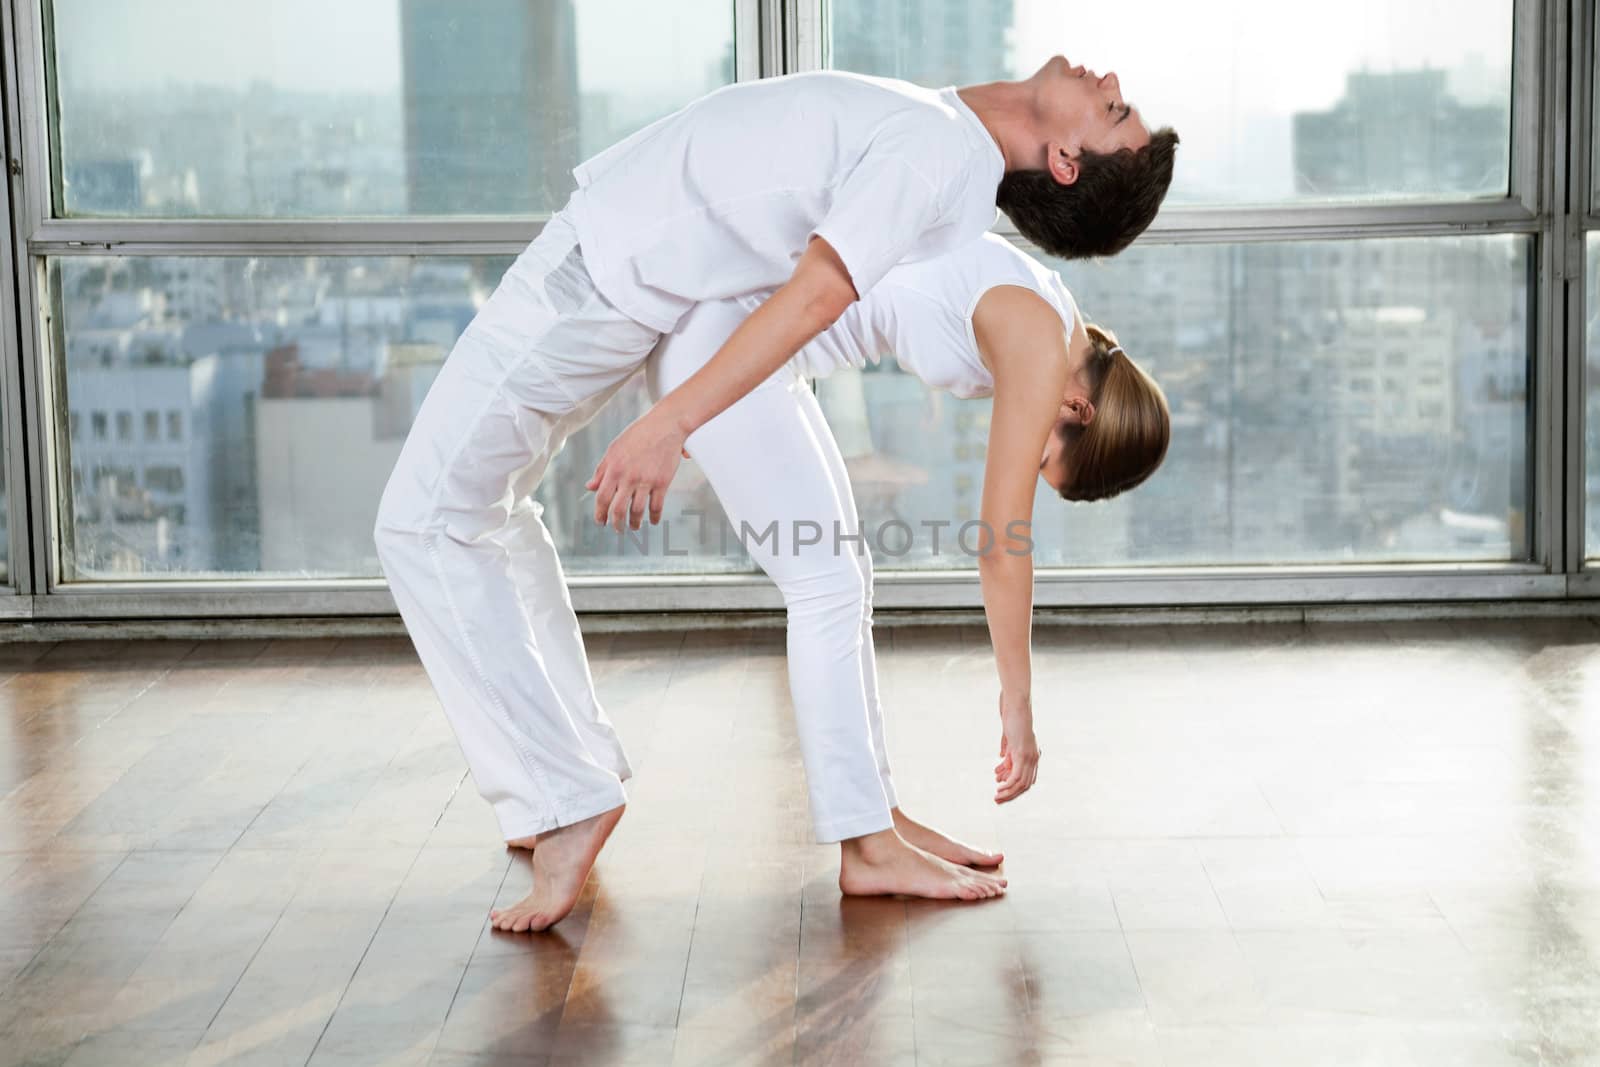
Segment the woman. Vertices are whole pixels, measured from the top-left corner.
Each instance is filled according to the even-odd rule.
[[[1168,410],[1161,390],[1102,329],[1083,323],[1061,279],[998,236],[988,235],[948,256],[900,266],[777,374],[690,436],[687,451],[701,467],[735,529],[761,536],[776,522],[777,539],[744,541],[752,556],[781,588],[788,612],[789,673],[817,840],[842,843],[840,889],[847,894],[900,893],[974,900],[1003,893],[1005,879],[974,867],[996,867],[1002,858],[946,838],[899,811],[887,758],[871,638],[871,565],[858,539],[858,520],[843,460],[806,380],[890,355],[929,386],[962,397],[994,396],[981,514],[995,538],[979,562],[984,602],[1000,677],[1002,734],[995,801],[1004,804],[1032,786],[1039,756],[1032,727],[1030,660],[1033,562],[1004,534],[1031,520],[1038,477],[1068,500],[1104,500],[1141,483],[1163,460],[1169,437]],[[665,394],[698,370],[763,298],[759,295],[698,305],[653,351],[647,370],[653,394]],[[591,756],[602,765],[627,765],[613,732],[593,728]],[[519,930],[526,918],[514,908],[495,914],[496,926]],[[818,540],[790,536],[799,522],[828,532]]]

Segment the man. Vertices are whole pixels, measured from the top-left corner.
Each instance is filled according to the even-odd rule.
[[[596,473],[597,519],[639,524],[647,507],[655,522],[687,435],[763,381],[901,260],[928,258],[974,240],[992,224],[997,198],[1031,239],[1055,255],[1112,255],[1148,226],[1170,181],[1175,134],[1149,132],[1111,74],[1100,77],[1057,56],[1026,81],[933,91],[900,82],[827,72],[736,85],[717,91],[634,135],[577,168],[579,189],[512,267],[455,347],[421,409],[381,503],[375,536],[390,588],[472,769],[509,842],[537,840],[532,893],[494,918],[502,930],[544,929],[569,913],[603,844],[624,812],[627,767],[615,734],[597,699],[553,544],[529,496],[567,435],[591,418],[689,308],[703,301],[777,288],[706,366],[617,438]]]

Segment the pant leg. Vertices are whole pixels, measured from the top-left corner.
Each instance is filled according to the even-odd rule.
[[[686,447],[714,489],[734,528],[756,532],[744,541],[752,556],[783,592],[788,618],[788,668],[815,832],[819,842],[833,842],[890,828],[894,823],[881,779],[863,683],[862,621],[867,596],[861,569],[848,547],[838,550],[833,533],[844,528],[845,514],[825,452],[805,413],[802,400],[810,391],[787,367],[690,436]],[[744,317],[733,304],[705,304],[694,310],[675,334],[658,346],[650,364],[652,384],[660,393],[669,390],[697,370]],[[799,523],[816,523],[822,530],[821,542],[805,546],[794,535]],[[754,540],[775,523],[775,537]]]
[[[578,730],[581,739],[594,760],[626,782],[633,774],[620,739],[595,690],[584,643],[554,542],[542,517],[543,507],[530,498],[548,464],[570,436],[589,422],[627,380],[621,380],[558,421],[549,456],[526,472],[515,488],[512,529],[506,540],[511,559],[513,579],[528,611],[536,646],[543,652],[551,681]]]
[[[592,396],[634,372],[656,338],[651,331],[618,315],[588,286],[574,240],[558,218],[517,262],[455,347],[419,411],[381,502],[374,539],[395,600],[484,797],[491,802],[505,837],[519,837],[570,824],[625,802],[619,774],[590,752],[577,716],[563,696],[573,645],[540,646],[552,627],[535,624],[556,596],[547,578],[519,582],[519,564],[549,542],[535,508],[518,506],[532,470],[541,472],[560,442],[560,421]],[[553,365],[583,368],[563,381],[550,370]]]
[[[867,704],[868,719],[882,787],[891,807],[898,807],[897,795],[891,777],[878,683],[872,627],[873,573],[870,546],[864,540],[845,546],[861,570],[864,592],[861,626],[862,656],[862,685]],[[860,522],[847,469],[841,452],[823,413],[814,391],[807,389],[799,396],[800,406],[815,437],[821,446],[835,490],[841,503],[846,529],[861,534]]]

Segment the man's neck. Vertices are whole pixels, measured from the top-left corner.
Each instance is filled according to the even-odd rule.
[[[1036,164],[1028,157],[1033,153],[1029,147],[1028,124],[1032,109],[1026,82],[1001,81],[961,87],[956,90],[961,99],[974,113],[996,144],[1004,160],[1004,171],[1028,169]]]

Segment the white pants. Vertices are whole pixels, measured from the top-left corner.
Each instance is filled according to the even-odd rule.
[[[872,571],[869,551],[862,540],[838,540],[834,533],[860,534],[859,521],[843,458],[811,389],[787,366],[689,437],[686,448],[713,488],[735,532],[747,528],[757,532],[743,539],[751,556],[779,586],[787,609],[788,671],[815,832],[819,842],[830,842],[890,828],[897,799],[890,774],[876,676],[871,617]],[[700,369],[748,314],[730,301],[699,304],[657,348],[647,370],[652,396],[662,396]],[[813,531],[796,538],[797,522],[820,526],[820,541],[809,545]],[[755,539],[775,522],[778,536],[763,543]]]
[[[459,340],[421,407],[381,501],[374,539],[391,591],[483,796],[490,802],[505,837],[522,837],[572,823],[621,805],[631,771],[618,737],[596,696],[580,633],[551,538],[530,495],[568,435],[586,423],[643,363],[659,336],[613,309],[593,288],[569,223],[559,214],[520,257]],[[751,552],[781,587],[789,612],[790,675],[817,839],[826,843],[890,827],[894,794],[888,773],[870,637],[870,563],[848,545],[836,554],[831,534],[835,520],[854,530],[856,516],[841,458],[810,392],[786,369],[694,434],[687,443],[735,523],[810,520],[829,531],[820,544],[793,553],[786,539],[779,555]],[[717,304],[691,316],[662,352],[657,379],[670,388],[704,363],[744,316],[736,307]]]

